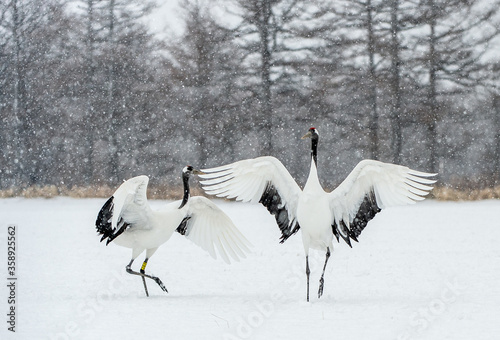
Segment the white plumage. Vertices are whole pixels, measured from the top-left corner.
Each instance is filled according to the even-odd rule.
[[[107,244],[113,242],[121,246],[132,248],[132,258],[127,268],[127,272],[142,277],[146,294],[148,293],[144,278],[150,278],[156,281],[163,290],[167,291],[159,278],[145,274],[145,269],[148,259],[155,253],[159,246],[168,241],[175,230],[209,253],[212,257],[216,258],[218,254],[225,262],[230,263],[230,258],[237,261],[249,251],[249,243],[234,225],[230,218],[210,200],[204,197],[189,197],[189,178],[191,173],[200,173],[189,166],[183,169],[184,193],[184,199],[170,203],[158,210],[152,210],[148,203],[146,193],[149,178],[145,176],[138,176],[124,182],[105,204],[99,213],[96,223],[97,230],[102,236],[101,241],[107,238]],[[145,250],[146,257],[140,272],[136,272],[131,269],[132,262]]]
[[[300,229],[306,256],[307,292],[307,300],[309,300],[309,275],[308,256],[310,248],[326,251],[326,259],[318,293],[318,297],[322,296],[324,271],[332,248],[333,236],[340,237],[351,247],[351,239],[355,241],[366,225],[380,210],[387,207],[414,203],[424,199],[431,189],[435,181],[428,178],[435,175],[413,170],[406,167],[373,160],[362,160],[338,187],[330,193],[325,192],[320,184],[317,173],[317,146],[320,136],[315,128],[311,128],[303,138],[312,138],[312,157],[309,177],[302,191],[298,185],[280,161],[273,157],[268,156],[244,160],[218,167],[203,170],[205,174],[200,176],[205,179],[202,183],[206,192],[210,194],[246,202],[260,202],[273,214],[282,233],[281,243]]]

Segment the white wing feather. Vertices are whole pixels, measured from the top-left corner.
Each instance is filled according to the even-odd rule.
[[[148,210],[146,191],[149,180],[148,176],[142,175],[130,179],[121,184],[120,186],[113,195],[113,200],[114,208],[112,218],[112,227],[113,231],[117,231],[117,224],[121,217],[129,224],[147,225],[147,220],[146,213]]]
[[[296,221],[296,214],[298,199],[301,193],[301,189],[282,163],[276,158],[269,156],[265,156],[252,159],[243,160],[230,164],[214,168],[201,170],[206,174],[198,176],[205,179],[201,183],[205,191],[209,194],[245,202],[250,202],[257,203],[262,197],[268,185],[272,185],[278,193],[281,199],[281,206],[278,208],[285,208],[287,212],[289,222]]]
[[[245,253],[249,252],[250,243],[241,233],[236,227],[228,216],[216,205],[208,199],[204,197],[197,196],[189,198],[187,210],[187,216],[191,216],[187,223],[185,236],[197,245],[208,252],[212,257],[216,258],[216,252],[220,255],[226,263],[230,263],[230,257],[238,262],[240,258],[246,258]]]
[[[373,160],[364,160],[358,163],[358,164],[341,184],[333,191],[329,195],[330,206],[333,212],[335,221],[338,226],[341,220],[348,226],[353,220],[356,215],[361,204],[367,195],[373,191],[376,199],[376,203],[380,209],[392,206],[411,204],[424,199],[433,187],[429,186],[437,181],[428,178],[436,175],[412,170],[403,166],[385,163]]]

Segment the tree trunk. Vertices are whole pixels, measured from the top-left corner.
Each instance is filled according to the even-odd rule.
[[[119,176],[120,172],[119,167],[119,162],[120,152],[117,138],[117,134],[120,123],[117,110],[116,111],[115,92],[115,83],[116,79],[115,60],[114,53],[116,49],[115,42],[115,16],[114,12],[115,8],[115,0],[110,0],[108,16],[109,14],[109,26],[108,43],[110,55],[109,56],[110,59],[108,63],[108,80],[107,99],[108,113],[111,119],[109,123],[108,132],[111,153],[110,158],[110,178],[112,182],[119,183]]]
[[[428,98],[430,106],[430,116],[427,121],[428,141],[428,147],[430,152],[429,167],[430,172],[434,173],[438,173],[438,163],[437,140],[437,133],[436,129],[437,121],[437,117],[439,109],[437,100],[436,75],[437,63],[435,49],[436,40],[435,33],[436,21],[435,23],[434,13],[431,14],[429,45],[429,59],[430,65],[429,70],[429,89]],[[433,0],[429,0],[429,7],[434,12]]]
[[[271,14],[271,7],[270,0],[261,0],[260,5],[259,31],[261,47],[261,82],[262,86],[261,95],[261,119],[260,130],[264,137],[261,151],[263,155],[270,155],[272,151],[272,108],[271,85],[270,71],[271,65],[271,54],[269,46],[269,29]]]
[[[391,3],[391,72],[392,74],[391,85],[393,96],[393,102],[391,106],[391,123],[393,135],[392,138],[392,143],[393,161],[396,165],[401,163],[402,144],[402,131],[400,111],[401,111],[401,97],[402,97],[400,85],[400,68],[401,60],[399,54],[399,50],[400,48],[398,38],[399,29],[398,16],[398,0],[393,0]]]
[[[500,185],[500,95],[496,95],[494,98],[494,103],[493,103],[495,111],[494,124],[495,133],[494,140],[495,145],[494,146],[494,164],[495,162],[494,177],[495,185]]]
[[[378,131],[379,127],[378,122],[377,93],[376,76],[376,72],[374,59],[375,53],[375,40],[373,22],[373,8],[371,4],[371,0],[367,0],[366,8],[367,14],[368,47],[367,45],[369,60],[369,104],[371,111],[369,127],[370,135],[370,158],[377,160],[379,157],[379,146]]]
[[[33,172],[29,169],[34,165],[29,160],[36,162],[29,150],[29,137],[31,125],[29,114],[26,109],[26,98],[25,71],[23,65],[23,59],[22,55],[23,51],[22,36],[21,28],[23,19],[22,14],[18,6],[18,0],[12,0],[12,35],[14,52],[13,55],[13,98],[12,107],[15,123],[15,142],[17,145],[17,155],[15,155],[17,161],[16,170],[15,181],[20,184],[25,183],[32,184],[34,178],[29,174]]]
[[[86,185],[91,185],[93,181],[94,173],[93,150],[94,152],[94,140],[97,132],[95,128],[96,126],[94,110],[94,95],[96,94],[94,80],[94,75],[95,71],[94,64],[94,52],[95,32],[93,27],[94,21],[94,0],[87,0],[87,12],[88,18],[87,27],[86,46],[87,50],[86,57],[86,94],[87,98],[86,117],[87,117],[86,122],[86,157],[87,161],[85,165],[84,179]]]

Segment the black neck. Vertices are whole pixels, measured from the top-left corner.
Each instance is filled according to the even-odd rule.
[[[185,173],[183,173],[183,180],[184,192],[183,199],[179,208],[180,209],[187,203],[190,195],[189,180],[189,174]]]
[[[311,139],[311,154],[317,168],[317,147],[319,138],[317,134],[314,134]]]

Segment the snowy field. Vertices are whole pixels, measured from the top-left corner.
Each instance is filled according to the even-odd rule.
[[[165,294],[152,280],[148,282],[151,297],[145,296],[140,278],[125,273],[132,251],[112,244],[106,247],[94,232],[94,221],[104,199],[16,199],[0,199],[0,247],[2,275],[0,309],[2,317],[0,339],[385,339],[499,339],[500,332],[500,201],[464,202],[446,202],[426,201],[413,206],[385,209],[371,222],[351,249],[343,243],[336,246],[326,271],[324,296],[318,300],[316,295],[324,254],[314,251],[311,256],[311,303],[305,301],[306,286],[303,249],[299,233],[282,245],[278,243],[279,230],[263,206],[230,202],[216,201],[253,244],[252,253],[243,261],[228,266],[221,260],[215,260],[177,233],[150,259],[147,270],[161,278],[170,292]],[[17,285],[16,334],[7,331],[8,296],[7,279],[7,224],[17,225]],[[142,254],[133,265],[138,271],[143,259]],[[153,200],[152,205],[157,206],[165,202]]]

